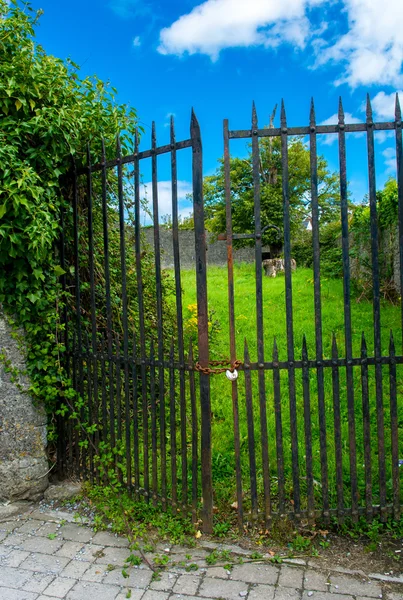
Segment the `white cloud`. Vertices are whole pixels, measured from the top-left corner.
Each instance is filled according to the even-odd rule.
[[[321,141],[320,142],[326,145],[331,145],[336,142],[338,138],[337,134],[327,134],[325,135],[321,135],[317,138]],[[346,111],[345,115],[345,124],[355,124],[360,123],[363,121],[356,118],[350,113]],[[321,125],[333,125],[338,123],[338,114],[336,113],[319,124]],[[362,136],[362,133],[356,133],[355,136]]]
[[[395,111],[395,107],[396,93],[387,94],[386,95],[384,91],[380,91],[371,101],[373,110],[376,115],[377,119],[387,121],[394,120]],[[400,104],[403,110],[403,91],[398,91]]]
[[[386,173],[389,174],[396,174],[396,149],[392,147],[387,147],[382,153],[386,167]]]
[[[158,198],[159,216],[160,218],[166,215],[172,215],[172,185],[170,180],[166,181],[158,181]],[[178,182],[178,212],[180,217],[188,216],[192,211],[192,201],[187,199],[186,196],[192,193],[192,186],[191,182],[180,180]],[[152,216],[152,182],[147,182],[141,186],[140,191],[141,198],[145,198],[148,203],[148,210]],[[142,211],[141,220],[142,224],[147,225],[152,223],[151,217],[146,213]]]
[[[160,44],[158,49],[160,53],[177,55],[201,53],[208,55],[214,60],[218,58],[220,51],[226,48],[260,46],[271,48],[287,43],[303,50],[308,44],[312,44],[312,52],[316,57],[315,67],[333,62],[345,65],[344,73],[335,84],[348,83],[352,88],[359,85],[384,84],[399,86],[403,83],[402,65],[403,61],[403,0],[338,0],[340,18],[335,24],[339,30],[346,23],[346,33],[338,33],[329,41],[330,32],[313,18],[312,9],[321,5],[320,19],[325,22],[323,13],[326,8],[337,6],[333,0],[206,0],[160,32]]]
[[[162,30],[160,34],[160,45],[158,49],[160,53],[181,55],[186,52],[190,54],[203,53],[216,60],[222,49],[232,47],[246,47],[260,45],[268,47],[276,47],[284,41],[304,49],[310,30],[310,25],[306,14],[307,7],[325,2],[326,0],[251,0],[208,0],[193,9],[190,13],[182,16],[169,27]]]
[[[136,36],[133,40],[133,42],[132,42],[134,47],[140,47],[141,45],[141,40],[140,36]]]

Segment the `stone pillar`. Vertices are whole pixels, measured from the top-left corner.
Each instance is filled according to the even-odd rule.
[[[3,359],[0,363],[0,500],[12,501],[23,500],[38,500],[43,496],[43,492],[48,486],[48,463],[45,450],[47,442],[47,418],[44,408],[36,406],[28,393],[29,383],[25,375],[18,375],[18,383],[13,381],[13,374],[6,370]],[[18,347],[18,343],[11,335],[11,329],[0,312],[0,351],[18,372],[24,371],[25,366],[24,359]]]

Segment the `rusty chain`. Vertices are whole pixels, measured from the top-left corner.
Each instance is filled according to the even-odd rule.
[[[194,369],[205,375],[211,375],[223,373],[228,370],[232,373],[242,365],[242,360],[236,360],[232,363],[228,360],[223,360],[221,361],[209,361],[210,366],[206,367],[201,366],[199,362],[194,365]]]

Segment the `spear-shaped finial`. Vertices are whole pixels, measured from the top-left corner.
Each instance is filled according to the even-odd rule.
[[[250,360],[248,347],[246,337],[244,340],[244,361],[245,365],[249,365],[250,364]]]
[[[278,362],[278,348],[276,338],[274,335],[273,348],[273,354],[272,352],[273,360],[274,362]]]
[[[281,114],[280,118],[281,122],[281,126],[282,128],[286,128],[287,126],[286,116],[284,100],[282,98],[281,103]]]
[[[338,351],[336,337],[335,333],[333,331],[332,336],[332,356],[333,360],[337,360],[338,358]]]
[[[307,361],[308,359],[308,352],[307,345],[306,336],[307,335],[303,334],[302,345],[302,359],[303,361]]]
[[[316,123],[316,119],[314,101],[313,96],[311,99],[310,114],[310,125],[311,127],[315,127]]]
[[[156,146],[156,128],[155,121],[152,121],[152,148],[155,148]]]
[[[171,144],[174,144],[175,142],[175,130],[174,117],[171,113],[170,120],[170,132]]]
[[[139,145],[139,132],[137,127],[136,126],[135,133],[135,153],[139,152],[138,151]]]
[[[116,148],[117,156],[120,157],[121,155],[121,146],[120,135],[118,132],[116,139]]]
[[[373,120],[373,115],[371,103],[369,93],[367,93],[366,106],[366,119],[368,124],[372,124]]]
[[[396,92],[395,107],[395,117],[396,121],[401,121],[402,117],[401,110],[400,101],[398,92]]]
[[[345,122],[345,117],[343,105],[341,95],[339,98],[338,114],[338,118],[339,124],[344,124]]]
[[[393,333],[391,328],[390,333],[389,352],[390,356],[394,357],[395,355],[395,346]]]
[[[253,100],[252,107],[252,127],[253,129],[257,129],[258,123],[257,113],[255,103]]]
[[[366,358],[367,356],[367,346],[364,332],[362,332],[361,343],[361,353],[362,357]]]
[[[87,146],[87,166],[90,167],[91,165],[91,157],[90,144],[88,141]]]

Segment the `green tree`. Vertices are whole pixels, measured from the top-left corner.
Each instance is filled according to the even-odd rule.
[[[281,140],[277,138],[264,138],[260,140],[260,165],[259,174],[261,189],[261,213],[262,227],[272,224],[282,229],[283,223]],[[292,138],[289,142],[289,168],[290,214],[292,230],[300,228],[303,221],[310,216],[310,150],[301,138]],[[231,190],[231,198],[233,229],[235,233],[254,232],[254,194],[252,160],[252,154],[250,150],[247,158],[230,158]],[[224,232],[226,228],[224,178],[224,160],[220,159],[218,167],[214,175],[205,178],[204,187],[206,214],[209,228],[216,233]],[[339,181],[337,173],[331,173],[324,156],[318,156],[318,184],[320,219],[321,225],[330,222],[339,217]],[[268,229],[262,241],[267,244],[279,244],[278,234],[274,229]],[[237,243],[250,244],[254,241],[248,240]]]

